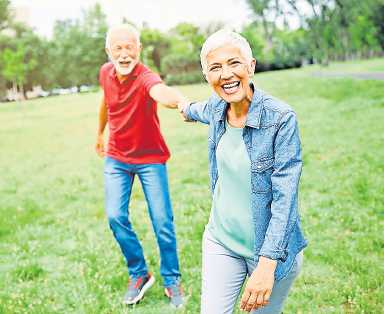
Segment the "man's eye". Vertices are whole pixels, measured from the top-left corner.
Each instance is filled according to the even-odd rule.
[[[212,67],[208,70],[213,71],[218,71],[220,67],[216,66],[214,67]]]
[[[240,64],[242,64],[238,61],[233,61],[229,64],[232,66],[236,66]]]

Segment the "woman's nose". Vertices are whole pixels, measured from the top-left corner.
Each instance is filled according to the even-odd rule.
[[[233,75],[233,74],[231,70],[228,66],[224,65],[222,68],[221,78],[223,79],[227,79],[232,77]]]

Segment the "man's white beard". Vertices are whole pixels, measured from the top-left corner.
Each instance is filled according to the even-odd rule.
[[[130,74],[137,63],[137,61],[133,59],[128,67],[122,67],[117,60],[114,60],[114,59],[110,57],[110,59],[114,66],[117,72],[121,75],[126,75]]]

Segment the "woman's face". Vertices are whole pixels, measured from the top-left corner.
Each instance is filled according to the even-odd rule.
[[[226,45],[215,49],[208,53],[206,60],[207,62],[207,81],[216,93],[228,103],[240,103],[247,100],[247,95],[249,97],[251,90],[249,83],[250,78],[253,73],[255,65],[255,60],[253,59],[251,64],[248,64],[240,52],[240,49],[231,45]]]

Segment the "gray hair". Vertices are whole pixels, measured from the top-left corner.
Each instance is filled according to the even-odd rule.
[[[239,48],[241,54],[245,59],[248,65],[250,64],[253,58],[252,51],[248,42],[244,37],[239,34],[235,32],[224,29],[222,29],[212,34],[207,38],[202,47],[200,56],[201,64],[203,72],[206,76],[207,72],[207,59],[206,61],[207,56],[212,50],[216,49],[225,45],[231,45]]]
[[[112,33],[116,31],[123,30],[128,32],[134,35],[137,40],[137,44],[140,44],[140,33],[138,29],[132,25],[128,24],[119,24],[121,25],[116,25],[109,28],[106,35],[105,48],[110,49],[110,38]]]

